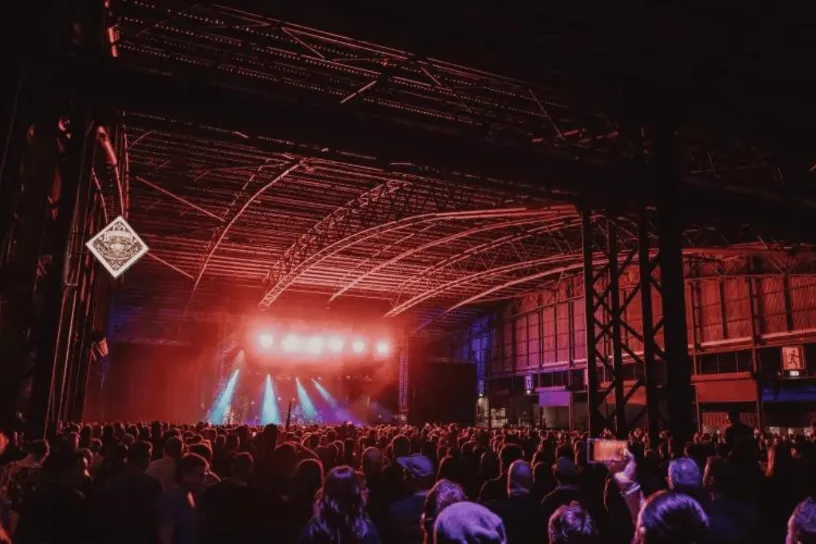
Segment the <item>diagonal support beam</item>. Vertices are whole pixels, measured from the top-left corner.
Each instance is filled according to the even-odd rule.
[[[196,211],[197,211],[222,223],[226,220],[210,211],[154,183],[140,176],[135,176],[132,178],[156,191],[177,201]]]
[[[231,228],[255,200],[293,172],[302,166],[302,162],[298,161],[290,163],[287,167],[271,180],[259,188],[247,198],[244,202],[233,214],[223,226],[211,245],[205,257],[200,270],[196,278],[183,313],[182,322],[186,319],[187,314],[196,292],[205,274],[210,262]]]

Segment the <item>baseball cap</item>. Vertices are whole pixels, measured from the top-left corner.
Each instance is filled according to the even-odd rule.
[[[412,476],[416,478],[420,478],[433,476],[435,473],[434,465],[428,457],[417,454],[415,455],[405,456],[397,458],[397,463]]]

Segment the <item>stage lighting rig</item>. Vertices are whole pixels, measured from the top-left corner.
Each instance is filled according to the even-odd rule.
[[[267,349],[271,348],[274,344],[274,335],[267,333],[263,333],[259,335],[259,343],[262,348]]]
[[[362,354],[366,348],[366,344],[364,340],[360,339],[357,339],[352,342],[352,351],[356,354]]]

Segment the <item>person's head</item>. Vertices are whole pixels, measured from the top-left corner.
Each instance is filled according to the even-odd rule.
[[[152,445],[148,442],[137,442],[127,450],[127,464],[129,469],[143,472],[148,468],[152,455]]]
[[[701,491],[702,485],[702,477],[698,466],[695,461],[687,457],[680,457],[670,462],[668,472],[668,480],[669,488],[675,491],[689,494],[693,496]]]
[[[816,543],[816,499],[808,498],[798,504],[794,510],[788,522],[787,531],[786,544],[812,544]]]
[[[292,480],[294,491],[302,496],[307,496],[312,500],[316,493],[323,485],[323,466],[318,460],[312,459],[306,459],[299,462],[295,470]]]
[[[433,530],[436,519],[444,509],[453,504],[467,500],[465,493],[460,485],[446,479],[442,479],[437,482],[430,491],[426,498],[420,523],[424,538],[426,544],[433,541]]]
[[[394,458],[404,457],[410,455],[410,440],[407,436],[403,435],[397,435],[393,440],[391,444]]]
[[[253,456],[245,451],[234,456],[231,464],[233,477],[235,479],[244,482],[248,481],[254,469],[254,461]]]
[[[177,436],[172,436],[167,439],[164,444],[163,451],[164,457],[173,459],[178,460],[181,458],[184,446],[183,441]]]
[[[458,502],[447,507],[439,514],[434,526],[434,544],[506,544],[507,540],[505,528],[501,519],[483,506],[469,502]]]
[[[516,460],[510,466],[507,479],[507,491],[509,496],[524,494],[528,494],[532,491],[533,481],[533,472],[530,464],[523,460]]]
[[[701,544],[707,542],[709,531],[709,520],[699,503],[691,497],[685,494],[672,491],[659,491],[651,496],[641,509],[638,517],[634,543],[639,544],[662,544],[666,542],[681,544]]]
[[[599,542],[598,532],[593,519],[585,509],[576,501],[570,504],[560,506],[549,519],[548,530],[549,544],[594,544]]]
[[[502,474],[506,474],[511,464],[516,460],[523,459],[524,455],[523,450],[518,446],[513,444],[509,444],[502,447],[499,457],[500,457],[500,469]]]
[[[729,423],[734,424],[740,423],[740,412],[735,410],[730,410],[727,415]]]
[[[204,458],[208,463],[212,463],[213,453],[211,448],[208,443],[204,442],[200,442],[190,446],[189,451],[198,455]]]
[[[205,474],[208,469],[208,463],[204,458],[194,453],[188,453],[179,460],[176,466],[176,482],[181,489],[185,491],[195,491],[199,490],[204,486],[205,478]]]
[[[574,462],[571,458],[563,457],[559,457],[552,468],[554,477],[559,485],[568,485],[574,483],[577,478],[576,468]]]
[[[361,459],[361,468],[366,477],[369,477],[382,471],[383,465],[383,456],[381,451],[375,447],[369,447],[364,450]]]
[[[422,455],[410,455],[403,457],[398,457],[396,461],[404,470],[406,484],[411,489],[415,491],[428,490],[433,486],[435,473],[434,466],[431,460]]]
[[[363,475],[348,466],[339,466],[331,470],[326,477],[323,487],[318,492],[315,500],[314,521],[309,527],[310,537],[335,542],[361,541],[368,533],[371,528],[365,513],[366,501],[366,490],[364,483]]]

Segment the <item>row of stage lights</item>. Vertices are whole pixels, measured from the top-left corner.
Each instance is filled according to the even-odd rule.
[[[286,334],[279,338],[271,332],[263,332],[258,335],[258,344],[263,350],[268,351],[279,349],[285,353],[296,354],[305,354],[317,356],[326,353],[339,355],[348,351],[356,355],[363,355],[372,350],[373,354],[380,358],[387,358],[392,352],[391,342],[385,340],[378,340],[372,344],[363,338],[355,338],[348,340],[341,336],[335,335],[326,337],[321,335],[312,335],[305,337],[292,333]]]

